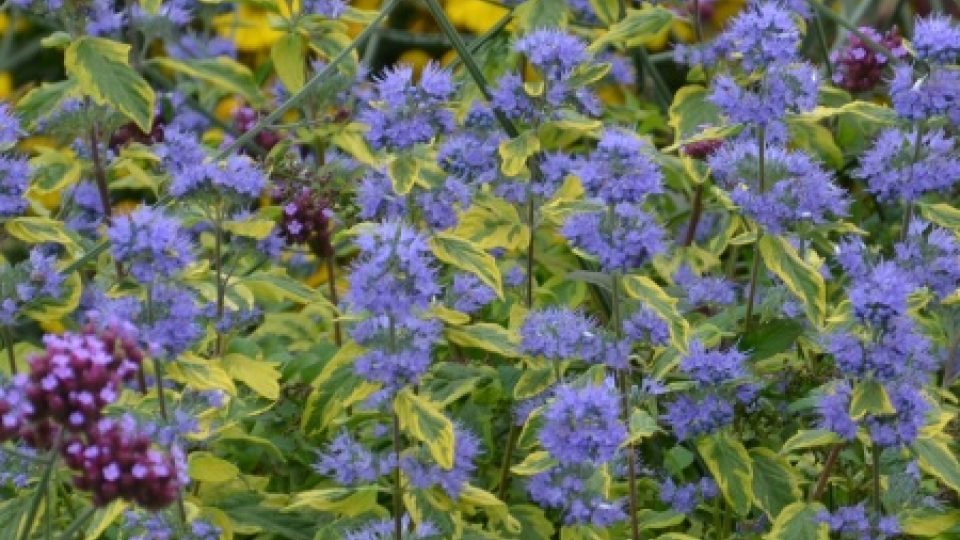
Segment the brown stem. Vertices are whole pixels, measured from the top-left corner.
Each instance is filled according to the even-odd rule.
[[[704,184],[700,183],[696,187],[692,204],[689,224],[683,239],[683,246],[688,247],[692,244],[702,215],[703,205]]]
[[[507,445],[501,466],[497,496],[501,501],[505,501],[506,493],[510,479],[509,473],[512,459],[512,455],[519,435],[519,431],[514,421],[511,421],[507,439]]]
[[[814,491],[810,494],[810,501],[814,502],[818,501],[826,489],[832,471],[836,464],[840,453],[844,446],[841,442],[832,446],[820,475]]]
[[[99,126],[95,121],[89,131],[91,157],[93,165],[93,170],[95,179],[105,218],[107,225],[110,225],[112,221],[112,209],[105,169],[101,157],[99,147]],[[123,279],[124,275],[122,264],[118,261],[115,261],[116,271],[118,280]]]

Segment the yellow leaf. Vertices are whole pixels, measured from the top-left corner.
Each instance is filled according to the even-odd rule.
[[[279,379],[280,375],[276,363],[267,362],[261,358],[254,359],[240,354],[227,354],[223,360],[224,366],[228,374],[233,378],[244,383],[258,394],[268,399],[275,400],[279,397],[280,391]]]
[[[207,482],[224,482],[232,480],[239,476],[239,470],[235,464],[217,457],[208,452],[201,451],[190,454],[188,460],[188,472],[191,478],[198,481]]]

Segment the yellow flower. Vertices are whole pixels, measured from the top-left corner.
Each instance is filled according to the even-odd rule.
[[[269,24],[268,13],[264,10],[253,7],[245,3],[241,3],[235,13],[229,13],[217,16],[213,22],[217,32],[221,37],[233,40],[239,50],[246,52],[256,51],[268,48],[282,36],[283,32],[272,29]]]
[[[11,74],[8,72],[0,72],[0,99],[8,97],[11,93],[13,88],[13,84]]]
[[[482,0],[448,0],[445,4],[446,11],[451,21],[458,27],[477,33],[485,32],[495,25],[507,12],[507,10]]]

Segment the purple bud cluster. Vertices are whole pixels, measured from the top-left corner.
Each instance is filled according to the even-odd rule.
[[[120,497],[152,509],[161,509],[174,501],[183,480],[175,455],[153,450],[151,438],[137,432],[131,419],[120,422],[102,416],[106,407],[117,400],[123,384],[132,379],[140,367],[143,356],[135,340],[126,329],[107,324],[95,332],[92,324],[82,334],[47,335],[44,339],[46,350],[29,358],[29,374],[15,377],[9,387],[0,392],[0,441],[19,437],[32,448],[57,450],[62,454],[67,465],[77,473],[73,480],[77,488],[92,493],[95,505],[103,506]]]
[[[873,89],[881,82],[885,70],[890,64],[892,59],[881,53],[875,51],[871,48],[857,36],[851,34],[844,48],[831,54],[831,63],[835,66],[832,78],[836,85],[850,92],[866,92]],[[860,31],[872,40],[891,51],[897,59],[907,56],[907,52],[904,46],[902,37],[893,29],[881,34],[870,27],[861,27]]]
[[[290,188],[274,190],[273,199],[280,204],[282,211],[280,225],[280,235],[288,245],[307,244],[317,253],[322,256],[329,256],[333,254],[334,250],[331,240],[332,226],[332,211],[328,200],[307,187],[296,189]]]

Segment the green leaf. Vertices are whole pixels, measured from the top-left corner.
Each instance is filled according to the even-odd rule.
[[[670,528],[680,524],[685,520],[685,516],[672,510],[657,511],[648,509],[641,509],[638,513],[638,525],[641,530],[654,530]]]
[[[660,431],[660,429],[655,419],[649,413],[644,410],[636,407],[631,414],[629,424],[629,433],[627,439],[621,446],[625,446],[634,443],[651,436]]]
[[[268,399],[275,400],[279,398],[280,392],[279,378],[280,374],[276,363],[269,362],[261,358],[254,359],[240,354],[227,354],[223,359],[224,369],[234,379],[242,382],[261,396]]]
[[[518,536],[516,536],[516,540],[540,540],[554,537],[555,529],[551,521],[547,518],[543,509],[532,505],[512,505],[509,509],[511,514],[517,519],[521,526],[521,530]]]
[[[925,472],[933,476],[955,491],[960,493],[960,463],[955,455],[943,440],[924,437],[919,439],[914,443],[913,448],[919,459],[919,465]]]
[[[27,309],[24,313],[34,320],[42,322],[47,321],[58,321],[74,312],[79,304],[83,289],[83,284],[79,272],[74,271],[67,275],[61,287],[60,297],[54,299],[44,298]]]
[[[824,507],[818,503],[810,504],[802,502],[796,502],[787,507],[782,511],[774,522],[770,533],[766,536],[764,540],[829,540],[829,531],[826,523],[822,523],[817,520],[817,515]]]
[[[801,118],[788,119],[787,127],[791,142],[796,146],[818,157],[825,163],[834,169],[842,169],[844,161],[842,151],[837,145],[832,132],[814,121]]]
[[[231,395],[237,395],[237,390],[231,378],[221,366],[219,361],[205,359],[188,352],[182,355],[180,359],[169,365],[166,371],[166,375],[177,382],[181,382],[198,391],[222,390]]]
[[[537,367],[524,370],[514,387],[513,391],[513,395],[515,399],[519,400],[531,398],[540,394],[556,382],[556,371],[553,365],[548,364],[541,367]]]
[[[515,138],[502,141],[499,146],[499,153],[502,159],[501,169],[506,176],[518,176],[522,174],[527,167],[526,163],[529,158],[541,150],[541,146],[539,138],[535,131],[524,131]]]
[[[274,229],[276,225],[275,221],[263,219],[249,219],[241,221],[227,221],[223,223],[223,229],[228,232],[240,236],[261,240],[267,237]]]
[[[713,435],[703,437],[697,441],[697,448],[725,498],[735,512],[740,515],[746,515],[750,510],[754,496],[752,487],[753,475],[750,455],[740,442],[721,432]]]
[[[469,325],[446,328],[446,336],[449,341],[464,347],[480,349],[509,358],[520,356],[515,344],[516,338],[510,331],[495,323],[482,322]]]
[[[250,69],[233,59],[226,57],[186,60],[176,60],[165,56],[151,60],[163,68],[178,72],[215,86],[227,92],[238,94],[248,101],[255,107],[261,106],[265,102]]]
[[[928,538],[940,535],[960,524],[960,510],[910,510],[898,516],[902,532],[908,535]]]
[[[794,451],[831,445],[841,442],[840,438],[837,434],[827,430],[817,429],[813,430],[800,430],[786,441],[780,451],[780,454],[787,454]]]
[[[273,273],[259,272],[243,278],[241,283],[246,286],[259,297],[277,301],[287,299],[304,305],[318,300],[319,294],[316,290],[310,288],[299,281],[280,273]]]
[[[410,192],[418,180],[420,173],[420,165],[416,157],[408,153],[402,153],[389,163],[388,168],[388,174],[390,178],[395,192],[399,195],[405,195]]]
[[[895,414],[896,410],[893,405],[886,390],[881,382],[874,379],[860,381],[853,389],[850,408],[850,415],[853,420],[861,420],[866,414],[874,415],[886,415]]]
[[[854,116],[862,123],[877,125],[894,125],[897,121],[896,112],[890,108],[876,103],[858,100],[835,107],[818,106],[813,111],[797,115],[809,121],[818,121],[838,115],[849,115]]]
[[[283,510],[288,512],[297,510],[310,509],[322,512],[328,512],[351,517],[374,511],[378,508],[376,500],[378,492],[377,486],[362,486],[357,488],[337,487],[304,491],[295,494],[291,504]]]
[[[454,456],[454,431],[453,424],[439,409],[435,404],[420,396],[413,393],[411,389],[407,388],[397,394],[394,403],[394,409],[399,419],[401,427],[413,437],[426,445],[435,461],[443,468],[448,469],[452,468]]]
[[[674,129],[675,140],[682,141],[700,133],[706,127],[718,126],[722,124],[722,120],[719,108],[708,100],[708,92],[703,86],[695,85],[689,85],[681,88],[677,91],[668,112],[668,125]]]
[[[755,502],[767,515],[771,520],[775,520],[782,510],[791,504],[800,500],[802,496],[797,475],[787,460],[766,448],[754,448],[749,451],[752,462],[753,478],[752,488]]]
[[[155,108],[155,94],[152,88],[129,64],[128,58],[131,46],[103,38],[85,36],[76,39],[66,49],[64,59],[65,69],[70,78],[76,80],[80,91],[91,98],[98,104],[111,106],[122,113],[137,124],[145,133],[150,131]]]
[[[520,250],[526,248],[529,243],[530,235],[529,227],[520,219],[519,214],[515,206],[495,197],[479,194],[475,199],[469,209],[462,213],[453,234],[460,238],[468,239],[484,250],[500,247],[509,250]]]
[[[47,148],[39,149],[40,154],[30,160],[31,169],[36,172],[30,186],[31,190],[40,195],[44,195],[61,191],[66,187],[74,184],[80,180],[82,166],[79,160],[67,153]]]
[[[737,345],[738,349],[748,353],[753,361],[757,361],[765,359],[789,349],[803,332],[804,327],[800,322],[789,319],[775,319],[766,322],[750,330]]]
[[[919,203],[919,208],[922,216],[927,220],[938,225],[952,230],[956,232],[960,232],[960,210],[944,203],[937,203],[931,204]]]
[[[12,236],[29,244],[50,243],[60,244],[72,255],[78,255],[81,249],[72,232],[67,230],[62,222],[42,217],[30,216],[26,217],[19,217],[8,220],[5,225],[7,232]]]
[[[543,28],[560,27],[565,25],[568,15],[568,8],[566,0],[527,0],[514,9],[514,20],[520,33]]]
[[[219,483],[233,480],[239,476],[239,470],[235,464],[215,456],[209,452],[203,451],[195,451],[189,455],[188,462],[188,472],[191,478],[198,481]]]
[[[280,37],[273,45],[271,49],[271,59],[278,76],[284,85],[291,94],[299,91],[305,85],[305,43],[299,33],[287,33]]]
[[[24,128],[33,129],[37,120],[60,109],[60,104],[67,98],[77,96],[79,89],[77,82],[71,78],[63,81],[52,83],[44,83],[38,87],[31,90],[18,101],[16,107],[17,116]]]
[[[551,457],[547,451],[537,451],[528,454],[522,462],[516,465],[512,466],[510,470],[514,474],[521,476],[532,476],[541,473],[550,469],[558,464],[557,460]]]
[[[448,232],[441,232],[434,235],[429,241],[431,249],[438,259],[459,269],[473,274],[494,291],[499,298],[503,299],[502,278],[495,258],[479,246],[470,241]]]
[[[668,323],[672,344],[681,351],[685,351],[689,332],[689,324],[679,313],[677,309],[677,300],[666,293],[661,287],[648,277],[644,276],[629,275],[623,277],[624,290],[629,296],[642,302],[649,307]]]
[[[592,52],[599,52],[611,44],[628,47],[635,46],[665,31],[672,22],[674,16],[672,12],[659,6],[643,9],[628,9],[626,17],[613,25],[592,42],[589,48]]]
[[[104,508],[101,508],[96,511],[86,528],[84,536],[84,540],[99,540],[107,529],[122,515],[129,505],[125,501],[117,500]]]
[[[787,241],[779,237],[764,235],[758,243],[760,253],[768,269],[778,276],[792,293],[802,301],[808,318],[817,326],[822,326],[826,315],[826,286],[823,278],[817,270],[801,260],[796,251]]]

